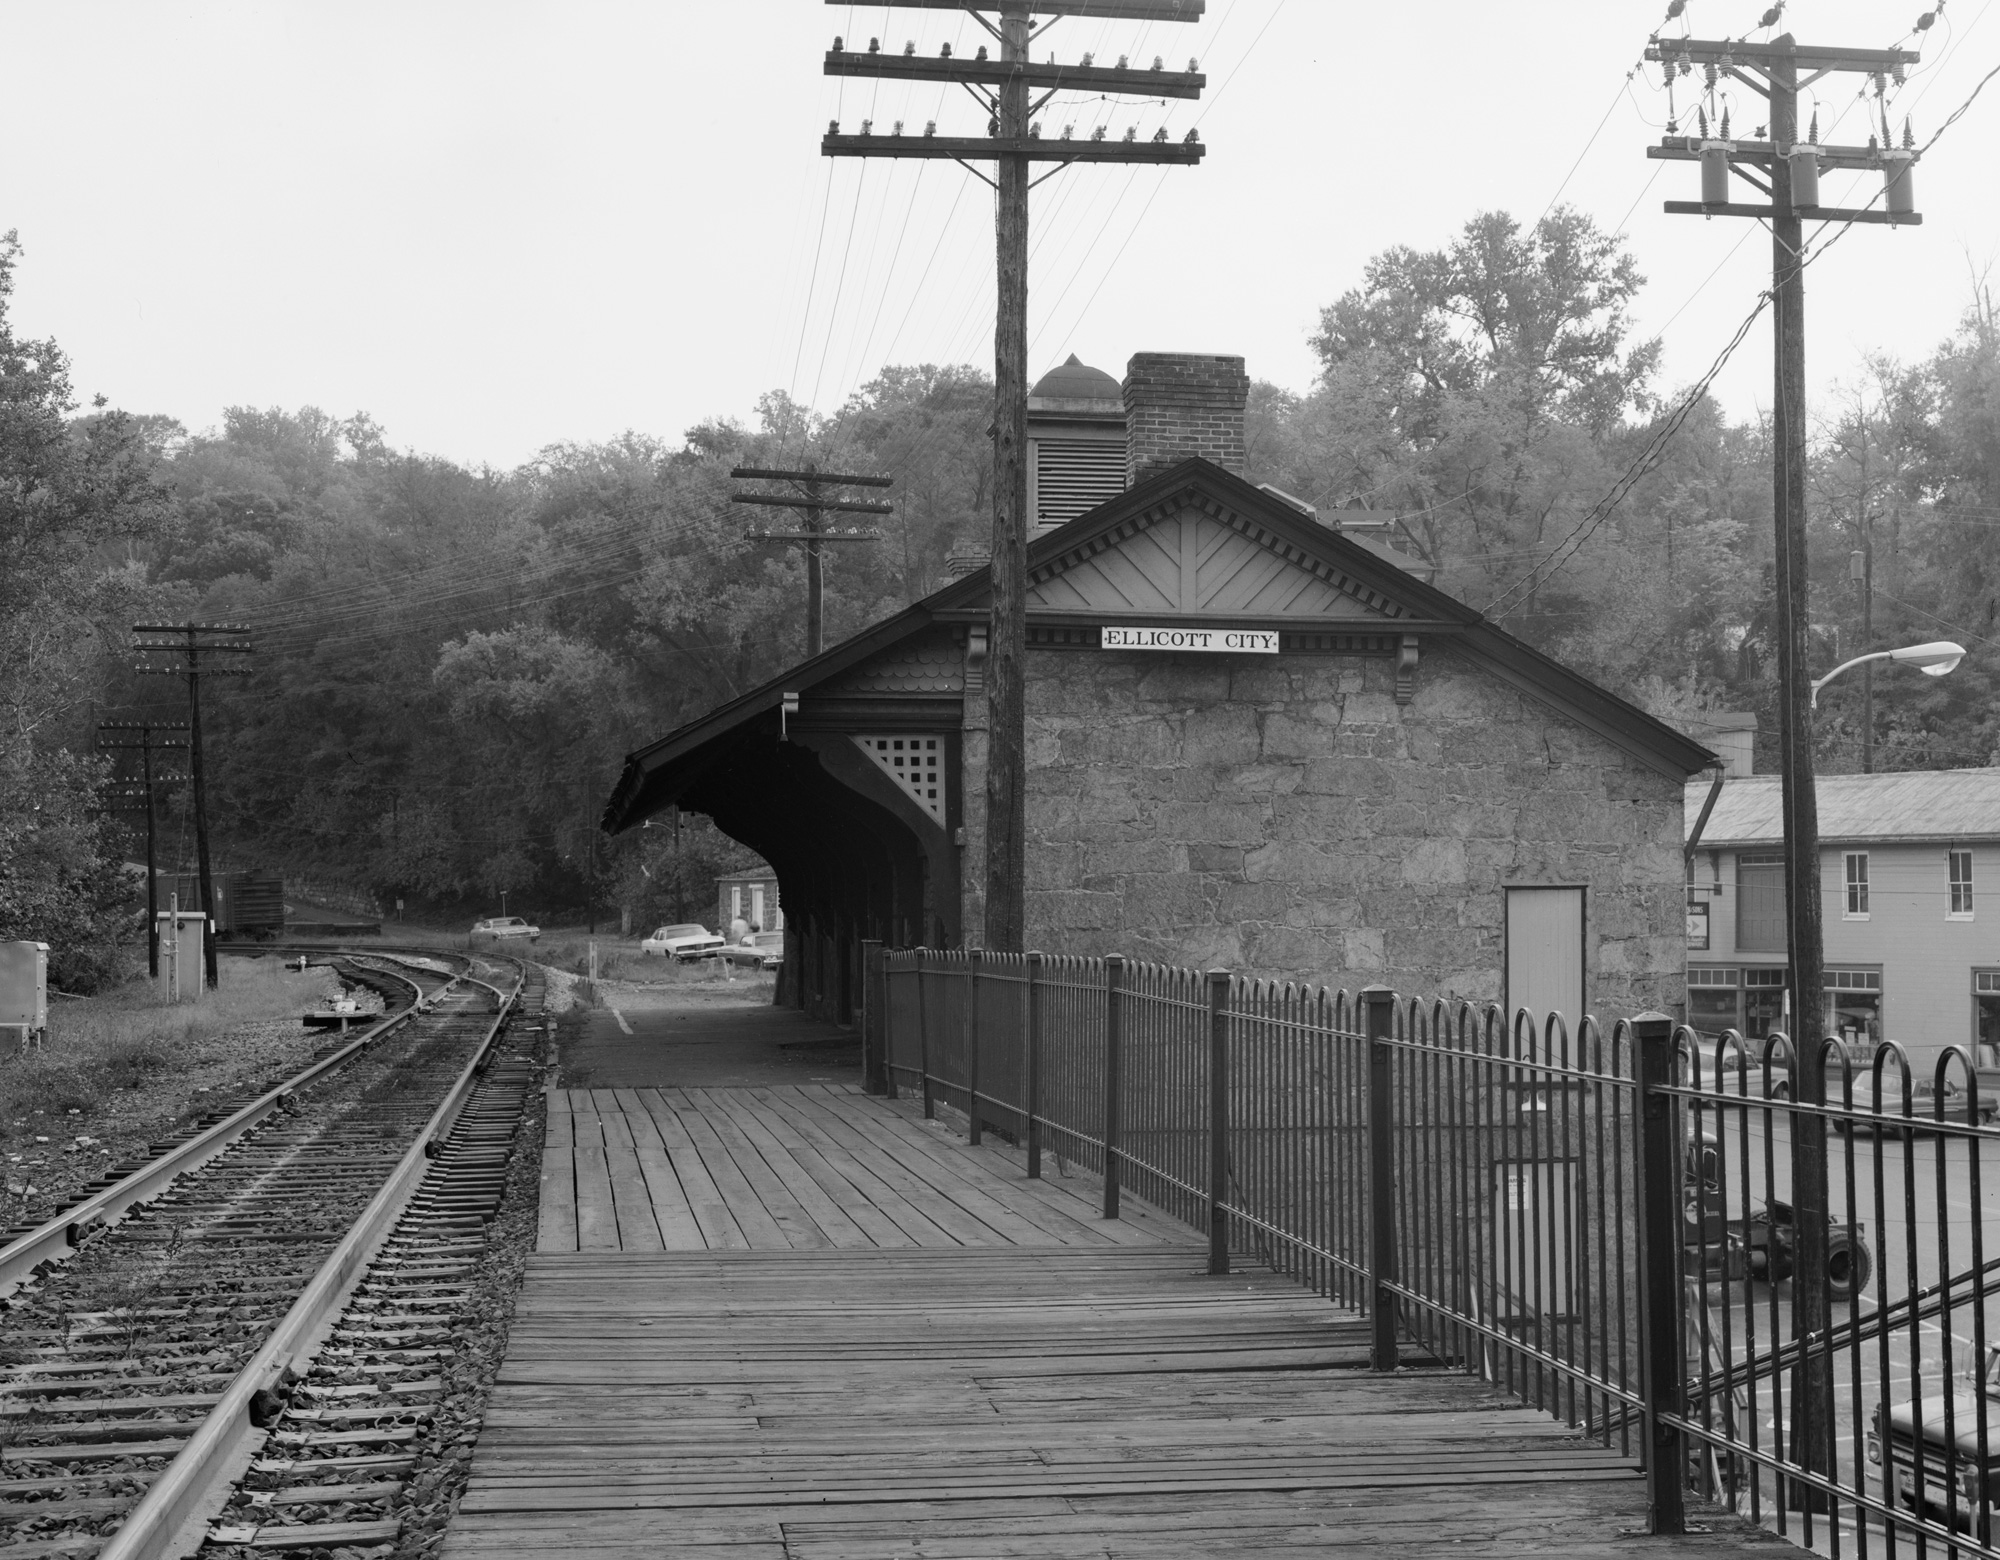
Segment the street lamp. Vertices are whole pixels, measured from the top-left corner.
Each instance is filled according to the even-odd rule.
[[[1947,641],[1937,641],[1867,654],[1846,661],[1810,684],[1811,704],[1816,709],[1817,695],[1821,688],[1853,667],[1872,662],[1885,660],[1912,665],[1928,676],[1939,677],[1950,673],[1968,652],[1961,645]]]
[[[1810,714],[1798,710],[1797,691],[1808,692],[1808,710],[1815,708],[1819,689],[1852,667],[1879,661],[1905,662],[1934,677],[1948,674],[1967,653],[1957,643],[1933,642],[1863,655],[1839,665],[1821,679],[1807,681],[1803,674],[1803,623],[1793,615],[1788,631],[1797,637],[1781,643],[1781,692],[1784,834],[1786,849],[1787,949],[1796,1104],[1814,1108],[1826,1105],[1822,1020],[1824,974],[1816,784],[1812,768]],[[1824,1473],[1833,1467],[1833,1367],[1824,1343],[1830,1323],[1827,1283],[1828,1184],[1826,1118],[1813,1109],[1791,1115],[1792,1202],[1794,1207],[1793,1334],[1801,1349],[1794,1370],[1791,1454],[1802,1467]],[[1794,1509],[1827,1510],[1824,1496],[1809,1484],[1793,1483],[1787,1500]]]

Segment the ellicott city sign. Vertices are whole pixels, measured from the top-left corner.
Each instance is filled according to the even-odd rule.
[[[1100,631],[1100,648],[1107,650],[1130,650],[1278,654],[1280,635],[1276,630],[1128,627],[1104,626]]]

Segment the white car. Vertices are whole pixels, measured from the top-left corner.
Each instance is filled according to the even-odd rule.
[[[784,934],[780,932],[760,932],[746,934],[741,941],[722,950],[721,956],[731,964],[744,966],[757,971],[774,971],[782,968],[784,949]]]
[[[475,922],[471,930],[473,936],[486,935],[499,939],[526,938],[532,941],[540,937],[540,927],[530,924],[520,917],[504,916],[485,919]]]
[[[657,955],[684,962],[712,957],[724,947],[725,939],[698,924],[687,923],[659,927],[638,945],[641,955]]]

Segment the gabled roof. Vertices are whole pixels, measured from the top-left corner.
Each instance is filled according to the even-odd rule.
[[[1182,461],[1029,544],[1030,621],[1105,614],[1107,607],[1056,605],[1054,585],[1142,538],[1149,527],[1175,521],[1192,507],[1216,522],[1212,535],[1255,548],[1262,574],[1249,598],[1260,606],[1246,621],[1228,606],[1170,603],[1125,615],[1126,622],[1165,621],[1186,615],[1266,626],[1326,627],[1449,637],[1468,658],[1528,695],[1559,710],[1661,773],[1686,777],[1713,763],[1713,754],[1678,731],[1482,618],[1479,613],[1369,549],[1202,457]],[[807,693],[899,642],[940,623],[982,623],[991,611],[991,566],[952,582],[932,595],[630,755],[605,809],[604,828],[616,833],[666,804],[678,770],[718,744],[732,744],[766,728],[774,735],[784,693]],[[1267,588],[1285,569],[1297,588]]]
[[[2000,768],[1816,776],[1819,835],[1823,844],[1902,843],[1937,843],[2000,839]],[[1783,845],[1781,777],[1759,775],[1727,779],[1700,840],[1702,849]],[[1706,796],[1707,781],[1690,785],[1689,826]]]

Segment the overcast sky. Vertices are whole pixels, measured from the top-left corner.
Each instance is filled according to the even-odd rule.
[[[777,387],[829,412],[887,362],[992,362],[992,196],[952,163],[827,161],[817,150],[828,121],[939,119],[941,133],[982,133],[984,116],[961,91],[826,80],[819,63],[834,34],[968,50],[981,36],[961,13],[781,0],[478,0],[209,1],[12,0],[0,12],[10,69],[0,112],[0,227],[20,230],[16,327],[61,341],[81,394],[211,428],[231,403],[370,412],[397,446],[509,468],[552,441],[605,439],[629,428],[673,439],[704,416],[751,417],[758,394]],[[1698,197],[1696,169],[1645,159],[1666,118],[1657,67],[1626,82],[1665,6],[1658,0],[1432,0],[1426,4],[1211,0],[1199,25],[1057,22],[1036,55],[1199,59],[1211,85],[1199,104],[1069,102],[1046,112],[1049,125],[1200,129],[1210,155],[1197,169],[1073,168],[1034,194],[1030,372],[1076,354],[1114,373],[1139,349],[1238,352],[1254,376],[1308,389],[1316,317],[1385,246],[1440,246],[1475,211],[1500,208],[1531,222],[1559,195],[1627,234],[1646,276],[1639,330],[1664,333],[1667,386],[1699,375],[1769,281],[1770,240],[1755,223],[1664,216],[1663,199]],[[1918,168],[1921,229],[1856,229],[1808,275],[1808,364],[1821,408],[1872,352],[1919,358],[1949,333],[2000,246],[1998,81]],[[1950,0],[1892,110],[1925,140],[2000,58],[1994,0]],[[1919,0],[1793,0],[1784,19],[1802,43],[1888,47],[1912,27]],[[1769,324],[1749,336],[1718,385],[1731,411],[1748,416],[1769,402]],[[1817,86],[1824,140],[1866,140],[1856,77]],[[1696,36],[1744,35],[1768,0],[1691,0],[1686,16]],[[1865,204],[1878,179],[1828,177],[1826,200]],[[1738,134],[1763,121],[1739,89]]]

